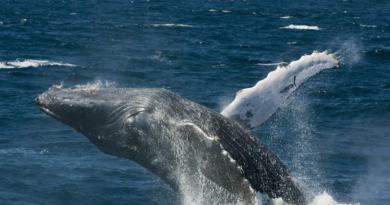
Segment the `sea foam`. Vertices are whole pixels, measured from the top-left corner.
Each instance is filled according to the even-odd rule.
[[[59,62],[53,62],[45,60],[31,60],[27,59],[22,61],[18,60],[5,62],[0,62],[0,69],[4,69],[21,68],[31,67],[46,66],[69,66],[73,67],[77,65]]]

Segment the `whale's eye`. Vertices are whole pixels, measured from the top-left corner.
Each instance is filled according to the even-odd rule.
[[[140,110],[135,112],[131,114],[129,115],[131,116],[127,116],[130,118],[134,117],[143,112],[144,112],[144,110]]]
[[[144,112],[148,112],[150,110],[146,108],[134,108],[136,109],[132,109],[126,112],[123,116],[124,118],[129,119],[127,118],[132,118]]]

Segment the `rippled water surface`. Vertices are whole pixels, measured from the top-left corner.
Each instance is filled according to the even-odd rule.
[[[186,98],[219,112],[234,99],[235,93],[240,89],[250,87],[263,78],[281,62],[291,62],[316,50],[328,50],[341,58],[341,67],[317,74],[297,90],[281,107],[273,117],[253,132],[282,159],[310,191],[313,197],[326,194],[339,203],[386,204],[390,201],[390,22],[388,1],[343,0],[325,2],[317,1],[159,1],[98,0],[76,1],[29,1],[1,0],[0,8],[0,204],[181,204],[180,198],[158,178],[132,161],[103,154],[83,136],[41,112],[34,102],[35,98],[55,83],[70,86],[92,84],[111,87],[166,88]]]

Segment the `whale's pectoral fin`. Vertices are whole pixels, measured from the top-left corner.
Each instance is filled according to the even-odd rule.
[[[297,87],[296,82],[296,76],[294,76],[293,81],[293,83],[287,86],[283,89],[279,91],[279,93],[283,93],[288,92],[291,88],[296,87]]]
[[[287,86],[283,89],[279,91],[279,93],[283,93],[287,92],[292,88],[294,87],[294,84],[291,84]]]
[[[251,187],[248,181],[244,176],[243,170],[237,162],[231,157],[229,153],[224,150],[222,145],[218,138],[210,135],[194,123],[187,122],[182,124],[189,127],[189,129],[193,129],[200,140],[193,140],[203,144],[203,146],[199,146],[196,154],[200,155],[198,163],[198,168],[203,175],[210,180],[218,185],[223,187],[230,192],[236,196],[242,201],[246,204],[256,204],[255,193],[256,193]]]
[[[285,69],[285,65],[280,65],[273,71],[268,74],[266,78],[258,82],[252,88],[245,88],[240,92],[236,93],[235,100],[226,107],[220,114],[237,121],[241,124],[247,124],[249,128],[254,128],[259,126],[271,117],[289,96],[294,91],[311,77],[324,70],[339,67],[340,62],[335,56],[324,52],[322,53],[314,52],[310,55],[302,56],[299,60],[291,62]],[[248,110],[257,110],[251,115],[246,115]]]

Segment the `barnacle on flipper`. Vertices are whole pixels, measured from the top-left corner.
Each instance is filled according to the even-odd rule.
[[[331,54],[331,57],[335,59],[337,63],[337,66],[335,67],[339,67],[340,65],[340,60],[333,54]],[[326,52],[327,52],[327,51],[326,50]]]

